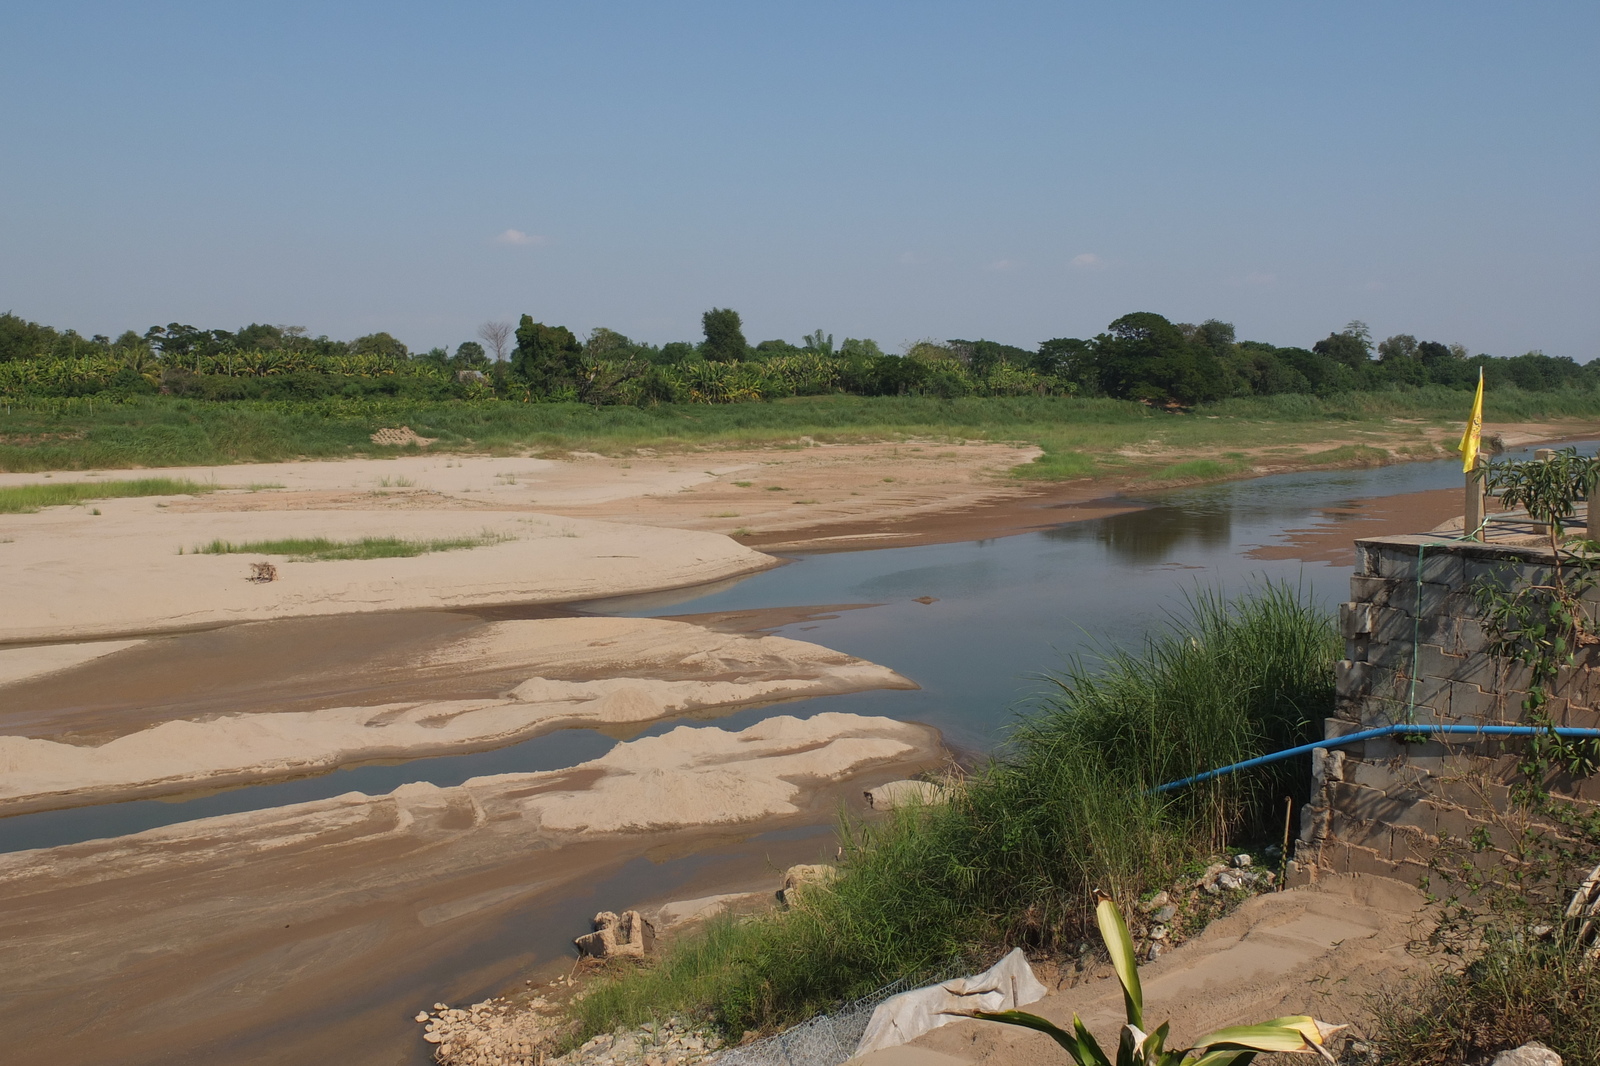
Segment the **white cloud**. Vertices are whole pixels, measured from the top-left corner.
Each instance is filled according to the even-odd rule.
[[[1099,270],[1104,269],[1106,264],[1102,258],[1093,253],[1086,252],[1073,257],[1070,261],[1071,265],[1080,269],[1089,270]]]
[[[536,245],[545,243],[545,237],[538,235],[531,235],[515,229],[507,229],[493,239],[497,243],[511,245]]]

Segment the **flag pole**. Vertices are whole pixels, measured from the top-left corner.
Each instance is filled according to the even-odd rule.
[[[1484,486],[1478,466],[1475,461],[1473,468],[1465,473],[1465,496],[1464,535],[1468,540],[1483,541],[1483,527],[1485,516],[1486,502]]]
[[[1458,450],[1462,453],[1465,479],[1465,501],[1463,538],[1473,540],[1482,540],[1485,517],[1485,490],[1480,465],[1480,453],[1484,390],[1483,369],[1480,365],[1480,374],[1472,408]]]

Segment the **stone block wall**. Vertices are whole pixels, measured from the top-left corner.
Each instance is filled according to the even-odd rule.
[[[1376,727],[1405,723],[1522,724],[1529,669],[1491,654],[1472,589],[1482,581],[1547,583],[1554,560],[1545,549],[1398,535],[1359,541],[1350,601],[1339,610],[1347,657],[1336,666],[1336,714],[1325,721],[1325,737],[1332,738]],[[1442,832],[1462,838],[1481,825],[1502,848],[1510,842],[1496,815],[1507,811],[1508,786],[1515,781],[1522,740],[1453,736],[1417,743],[1395,736],[1319,751],[1313,763],[1313,796],[1304,808],[1295,856],[1297,880],[1312,880],[1322,871],[1377,873],[1414,883],[1426,873],[1428,857]],[[1559,677],[1548,709],[1557,725],[1600,728],[1600,649],[1588,648]],[[1555,781],[1554,788],[1578,801],[1600,802],[1600,778]]]

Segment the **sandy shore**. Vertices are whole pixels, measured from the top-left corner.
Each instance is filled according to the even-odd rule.
[[[666,893],[704,894],[714,886],[760,884],[767,862],[816,861],[832,833],[798,832],[803,826],[830,826],[841,801],[859,802],[861,787],[924,769],[940,757],[933,730],[889,720],[825,714],[803,721],[779,715],[737,733],[688,727],[622,744],[603,758],[564,771],[477,778],[455,789],[413,784],[381,798],[360,795],[175,825],[129,837],[0,856],[0,995],[8,1053],[19,1058],[56,1064],[409,1062],[418,1044],[407,1016],[436,999],[479,996],[539,963],[564,956],[590,914]]]

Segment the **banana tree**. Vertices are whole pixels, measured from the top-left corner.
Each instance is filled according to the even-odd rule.
[[[1259,1052],[1318,1053],[1330,1062],[1335,1061],[1323,1044],[1329,1034],[1340,1028],[1304,1015],[1277,1018],[1259,1024],[1224,1028],[1205,1035],[1189,1048],[1166,1048],[1169,1026],[1166,1022],[1147,1034],[1144,1030],[1144,1006],[1133,941],[1117,907],[1108,896],[1098,896],[1096,920],[1123,992],[1127,1020],[1120,1033],[1115,1058],[1109,1056],[1075,1013],[1071,1032],[1037,1015],[1018,1010],[997,1012],[965,1011],[951,1013],[1038,1030],[1053,1038],[1079,1066],[1247,1066]]]

